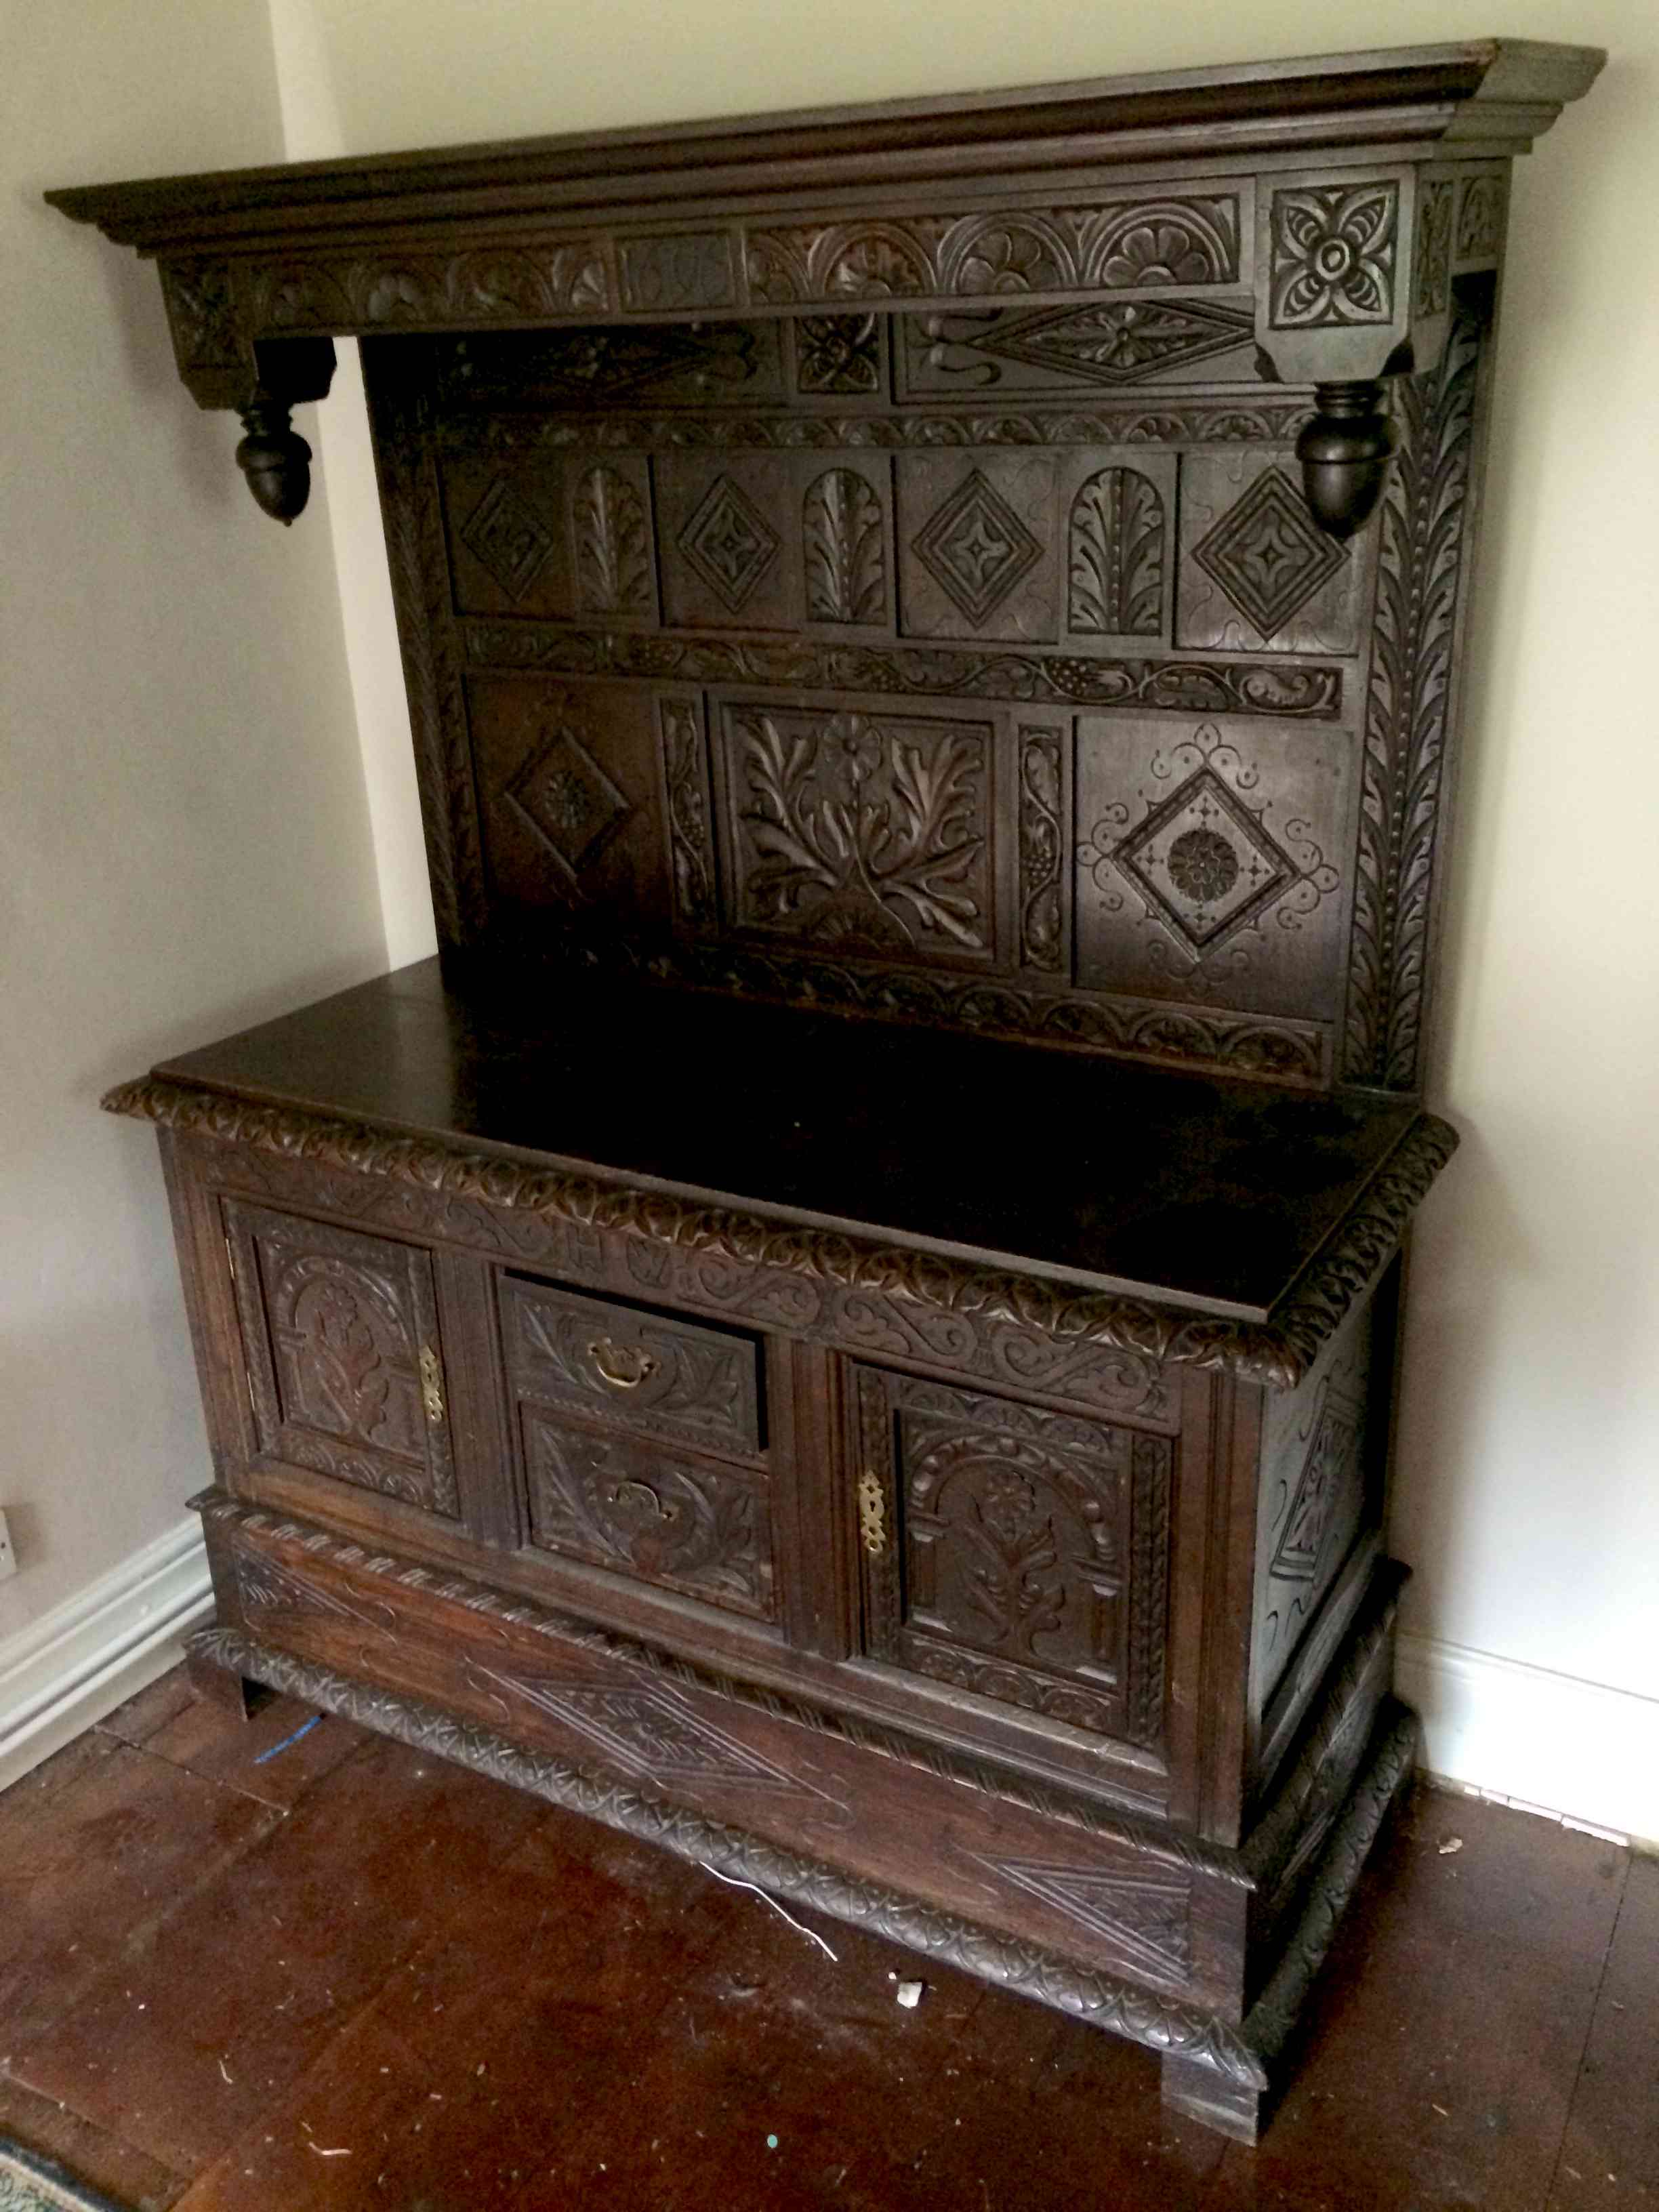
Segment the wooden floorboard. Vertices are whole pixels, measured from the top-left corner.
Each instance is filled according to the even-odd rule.
[[[1553,2212],[1659,2201],[1659,1866],[1539,1818],[1424,1790],[1386,1835],[1310,2008],[1301,2070],[1261,2148],[1249,2153],[1160,2111],[1157,2064],[1146,2053],[832,1922],[794,1927],[752,1893],[461,1771],[276,1699],[244,1725],[170,1675],[0,1799],[0,2124],[141,2212],[477,2212],[602,2203],[615,2212],[1048,2212],[1093,2204],[1146,2212]],[[925,1981],[916,2009],[896,2005],[899,1979]]]

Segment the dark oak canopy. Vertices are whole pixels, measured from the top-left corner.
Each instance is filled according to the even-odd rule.
[[[1590,49],[1483,42],[74,190],[53,204],[158,260],[180,373],[200,404],[242,414],[240,460],[262,508],[287,521],[303,507],[309,459],[289,410],[327,392],[336,335],[361,334],[441,957],[161,1065],[105,1101],[160,1132],[215,1455],[204,1510],[220,1614],[198,1662],[271,1683],[1074,2012],[1161,2052],[1170,2102],[1252,2140],[1281,2078],[1291,2025],[1417,1743],[1390,1687],[1400,1571],[1382,1554],[1403,1238],[1456,1138],[1420,1105],[1510,164],[1596,74]]]

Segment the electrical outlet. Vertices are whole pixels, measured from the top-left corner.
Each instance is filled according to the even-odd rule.
[[[0,1580],[8,1577],[17,1572],[17,1563],[15,1554],[12,1546],[5,1514],[0,1510]]]

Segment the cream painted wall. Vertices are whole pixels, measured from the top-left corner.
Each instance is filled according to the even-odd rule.
[[[1659,11],[1644,0],[1401,0],[1364,28],[1376,44],[1502,33],[1605,44],[1614,59],[1595,90],[1520,165],[1485,550],[1472,639],[1462,836],[1453,860],[1446,953],[1453,975],[1431,1087],[1464,1130],[1464,1150],[1422,1218],[1413,1287],[1394,1543],[1416,1570],[1407,1616],[1419,1636],[1659,1699],[1659,910],[1650,632],[1659,613],[1653,518],[1659,510]],[[1036,0],[1016,10],[978,0],[838,0],[833,9],[779,7],[776,0],[611,0],[601,9],[554,9],[537,0],[274,0],[280,39],[303,64],[285,72],[289,120],[308,152],[375,149],[1326,50],[1342,40],[1339,19],[1311,0],[1259,0],[1222,15],[1209,0],[1108,11]],[[1464,1668],[1480,1684],[1504,1686],[1506,1745],[1473,1748],[1460,1771],[1526,1795],[1524,1743],[1542,1675]],[[370,780],[392,793],[410,776],[382,702],[396,670],[384,641],[368,655]],[[386,915],[391,939],[419,946],[426,917],[407,804],[380,877],[407,887]],[[373,598],[372,524],[359,465],[342,590]],[[1652,1812],[1602,1810],[1589,1778],[1562,1772],[1551,1804],[1659,1832]]]
[[[0,342],[0,1491],[21,1566],[0,1589],[0,1646],[168,1528],[210,1472],[152,1133],[97,1113],[100,1091],[161,1055],[379,970],[386,957],[337,594],[314,541],[261,522],[232,463],[235,423],[198,411],[175,376],[154,271],[40,204],[49,185],[282,158],[281,120],[265,0],[0,0],[0,130],[8,180],[0,213],[8,309]]]

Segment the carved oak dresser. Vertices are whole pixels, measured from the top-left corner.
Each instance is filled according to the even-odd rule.
[[[260,506],[286,521],[305,503],[308,453],[289,410],[327,392],[336,333],[362,335],[441,956],[160,1067],[105,1102],[159,1125],[215,1457],[204,1515],[218,1605],[195,1662],[230,1690],[264,1681],[1095,2021],[1161,2053],[1168,2100],[1251,2140],[1279,2080],[1297,2012],[1415,1747],[1416,1721],[1389,1693],[1399,1570],[1382,1553],[1402,1238],[1455,1139],[1419,1103],[1510,166],[1600,66],[1587,49],[1486,43],[60,191],[54,204],[157,260],[180,374],[201,404],[240,413],[240,459]]]

